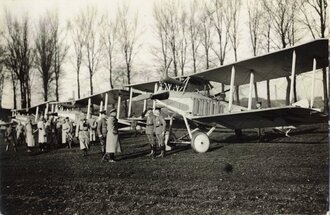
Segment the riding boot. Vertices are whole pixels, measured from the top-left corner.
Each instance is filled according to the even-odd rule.
[[[148,157],[153,156],[154,152],[154,146],[152,145],[150,145],[150,153],[147,155]]]
[[[161,152],[157,157],[163,158],[165,155],[165,147],[163,146],[161,146]]]

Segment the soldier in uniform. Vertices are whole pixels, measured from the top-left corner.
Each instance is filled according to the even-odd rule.
[[[258,137],[258,142],[260,142],[264,140],[265,132],[263,128],[259,128],[257,129]],[[262,109],[262,101],[261,103],[260,101],[256,103],[256,109]]]
[[[91,144],[95,145],[96,137],[97,122],[96,121],[93,117],[90,121],[90,126],[89,130],[90,138],[90,142]]]
[[[104,157],[105,157],[109,154],[110,155],[110,159],[109,162],[115,162],[115,153],[119,153],[122,151],[121,150],[118,133],[118,119],[116,118],[117,112],[117,110],[116,109],[112,109],[111,111],[110,109],[110,115],[107,121],[107,128],[106,147],[106,153]]]
[[[98,121],[97,126],[97,133],[100,141],[101,147],[102,157],[104,156],[105,152],[105,147],[107,132],[107,126],[106,111],[104,110],[100,112],[101,116],[101,119]]]
[[[71,143],[69,146],[68,141],[68,134],[70,131],[70,127],[69,122],[65,119],[63,119],[62,128],[62,138],[61,136],[62,141],[62,145],[66,145],[69,148],[71,148]]]
[[[24,143],[24,127],[22,123],[20,122],[19,121],[16,127],[16,132],[17,144],[18,146]]]
[[[33,133],[32,120],[29,118],[25,127],[26,140],[27,148],[27,152],[31,152],[31,148],[35,146],[35,142]]]
[[[5,135],[6,145],[7,143],[6,148],[7,153],[9,150],[10,145],[12,145],[14,149],[15,152],[17,152],[17,150],[15,140],[15,135],[13,125],[11,122],[7,127],[6,130]]]
[[[158,145],[161,151],[161,153],[156,157],[164,157],[165,155],[164,134],[165,136],[166,123],[163,117],[160,112],[160,108],[156,108],[154,112],[155,118],[154,125],[155,129],[155,133]]]
[[[40,151],[44,151],[45,149],[45,145],[47,141],[47,138],[45,125],[45,121],[43,116],[41,116],[40,119],[37,124],[38,132],[38,139],[39,147]]]
[[[80,144],[80,148],[83,152],[83,156],[87,156],[87,151],[89,147],[89,137],[88,126],[89,128],[87,121],[85,117],[85,114],[81,114],[80,121],[79,121],[77,126],[78,126],[77,130],[78,132],[78,136]]]
[[[146,128],[145,133],[148,139],[150,145],[151,151],[147,156],[150,156],[155,157],[155,152],[156,150],[154,133],[155,127],[154,128],[155,117],[152,111],[152,108],[148,108],[146,114],[145,113],[146,119]]]

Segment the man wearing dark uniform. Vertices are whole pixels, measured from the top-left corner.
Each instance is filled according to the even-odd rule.
[[[151,156],[154,157],[155,155],[155,150],[156,152],[155,146],[156,148],[155,144],[154,129],[155,116],[153,115],[152,108],[148,108],[146,114],[145,113],[146,119],[146,126],[145,133],[148,139],[150,145],[151,151],[147,156]]]
[[[155,118],[154,125],[155,129],[155,133],[158,145],[158,146],[161,150],[161,154],[156,157],[164,157],[165,155],[164,134],[165,136],[166,123],[163,117],[160,113],[160,108],[156,108],[154,112]]]
[[[107,126],[106,111],[104,110],[100,112],[101,115],[101,119],[98,121],[97,126],[97,134],[98,134],[101,146],[102,158],[105,152],[105,147],[107,131]]]
[[[6,148],[7,153],[9,150],[9,146],[12,145],[14,149],[15,152],[17,152],[17,150],[15,140],[15,136],[14,132],[13,125],[11,122],[7,127],[6,130],[5,135],[6,145],[7,143]]]
[[[19,121],[16,127],[16,134],[17,144],[18,146],[22,144],[23,145],[25,141],[24,131],[24,127],[22,123],[20,122]]]

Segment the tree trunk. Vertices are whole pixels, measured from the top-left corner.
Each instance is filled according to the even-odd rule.
[[[26,92],[25,86],[24,82],[20,81],[20,85],[21,99],[21,108],[27,108],[26,95],[27,95]]]
[[[125,65],[127,66],[127,82],[129,86],[131,82],[131,74],[130,65],[129,64]]]
[[[109,73],[109,79],[110,85],[110,89],[113,89],[113,85],[112,74],[113,70],[112,72],[112,63],[110,59]]]
[[[55,89],[56,87],[55,91],[56,101],[59,101],[59,80],[58,79],[60,78],[56,77],[55,80]]]
[[[80,82],[79,78],[80,74],[80,68],[78,68],[77,71],[77,89],[78,87],[77,91],[78,89],[77,96],[78,94],[78,99],[80,99]]]
[[[271,107],[270,91],[270,80],[268,80],[266,81],[267,89],[267,107]]]
[[[11,74],[13,89],[13,99],[14,109],[17,109],[17,105],[16,96],[17,98],[16,91],[16,83],[13,73]]]
[[[92,81],[93,77],[93,73],[90,69],[90,95],[93,95],[93,79]]]
[[[46,83],[44,86],[44,100],[45,102],[48,101],[48,87]]]

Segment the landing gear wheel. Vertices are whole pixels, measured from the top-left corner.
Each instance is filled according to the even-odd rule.
[[[201,132],[195,132],[197,133],[193,133],[193,136],[191,141],[191,145],[194,151],[198,152],[199,153],[204,153],[208,151],[210,145],[210,141],[208,136],[205,133]]]

